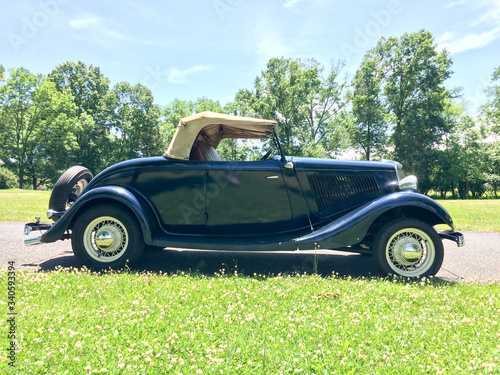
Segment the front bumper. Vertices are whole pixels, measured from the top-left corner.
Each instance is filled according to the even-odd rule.
[[[462,233],[451,230],[448,230],[444,231],[440,231],[438,232],[439,236],[443,239],[447,239],[456,242],[458,247],[463,247],[465,243],[464,242],[464,237]]]

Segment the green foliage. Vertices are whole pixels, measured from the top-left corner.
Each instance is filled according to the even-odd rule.
[[[492,84],[486,91],[489,98],[489,100],[485,106],[483,106],[482,110],[485,117],[486,123],[490,126],[492,131],[499,135],[500,135],[500,84],[493,84],[496,82],[500,82],[500,66],[495,69],[495,70],[492,76]]]
[[[0,167],[0,189],[12,189],[17,187],[18,185],[18,180],[16,174],[8,169],[4,167]]]
[[[445,138],[443,146],[438,152],[438,161],[434,166],[431,176],[434,190],[439,191],[443,197],[450,191],[453,197],[459,197],[463,199],[481,197],[488,191],[497,196],[500,185],[500,143],[492,137],[487,138],[491,129],[490,124],[479,123],[467,114],[464,105],[456,105],[450,102],[446,112],[446,120],[454,128]]]
[[[365,160],[370,160],[373,151],[378,153],[382,153],[388,141],[388,125],[385,114],[385,108],[382,103],[381,94],[384,75],[381,66],[382,61],[379,56],[372,51],[366,54],[353,79],[353,92],[351,97],[352,105],[352,111],[354,119],[352,140],[354,144],[360,146],[364,153]]]
[[[254,92],[240,91],[236,98],[240,101],[244,100],[246,104],[240,104],[240,108],[245,112],[255,113],[259,117],[273,119],[278,122],[280,131],[279,138],[285,154],[301,156],[306,153],[305,145],[314,150],[313,154],[317,154],[321,147],[325,150],[324,156],[328,156],[326,150],[332,151],[338,147],[336,135],[339,125],[336,120],[345,107],[343,93],[346,85],[346,81],[339,82],[339,76],[342,69],[341,65],[334,66],[326,75],[322,66],[315,59],[303,60],[299,59],[273,58],[267,63],[267,69],[256,78]]]
[[[10,76],[4,85],[0,86],[0,97],[1,115],[3,126],[2,137],[0,141],[0,148],[2,155],[8,156],[9,162],[17,171],[21,189],[27,179],[34,188],[51,177],[59,165],[65,166],[64,156],[74,140],[70,128],[71,124],[75,122],[75,107],[71,95],[67,93],[59,93],[52,82],[21,68],[10,71]]]
[[[26,151],[34,130],[37,125],[33,118],[36,114],[36,107],[33,99],[35,91],[42,81],[41,75],[35,75],[23,68],[10,70],[10,76],[4,85],[0,86],[0,102],[2,113],[2,135],[0,147],[3,155],[7,155],[9,159],[17,161],[14,166],[17,170],[20,184],[20,188],[24,186],[24,182],[26,170]]]
[[[444,81],[451,76],[451,61],[446,50],[439,53],[431,32],[422,30],[411,34],[405,34],[400,38],[382,39],[376,48],[376,52],[382,60],[385,78],[384,92],[387,108],[392,117],[391,125],[393,129],[392,138],[395,159],[402,163],[406,171],[419,177],[421,188],[425,191],[430,188],[429,171],[437,160],[436,146],[440,144],[443,136],[451,130],[444,117],[447,101],[452,96],[444,86]]]
[[[496,198],[498,195],[498,191],[500,188],[500,142],[489,142],[484,144],[485,156],[484,163],[484,173],[486,181],[486,186],[488,190],[493,191]]]
[[[116,85],[110,94],[111,99],[108,99],[109,115],[111,130],[110,140],[112,153],[110,159],[110,164],[133,158],[146,157],[159,155],[164,151],[165,147],[160,128],[160,121],[161,111],[158,105],[153,103],[153,96],[150,90],[139,84],[132,86],[129,83],[123,82]]]
[[[104,111],[109,108],[106,105],[109,100],[113,100],[113,96],[109,92],[109,79],[103,75],[98,67],[86,66],[82,61],[78,62],[67,62],[57,67],[49,74],[48,78],[55,83],[57,90],[62,93],[70,93],[73,97],[76,108],[77,119],[74,133],[78,147],[74,149],[71,156],[75,164],[80,163],[96,173],[108,166],[112,163],[110,152],[111,148],[109,139],[110,131],[109,119]]]

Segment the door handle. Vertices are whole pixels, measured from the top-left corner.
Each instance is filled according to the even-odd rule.
[[[266,179],[277,179],[280,177],[277,175],[270,175],[272,176],[267,176]]]

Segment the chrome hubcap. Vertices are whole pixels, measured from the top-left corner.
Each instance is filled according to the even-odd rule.
[[[114,238],[112,233],[108,231],[101,231],[97,233],[96,238],[96,245],[101,249],[106,249],[112,246],[114,241]]]
[[[395,260],[402,265],[409,266],[419,262],[423,254],[423,250],[421,245],[416,238],[412,238],[403,237],[395,241],[393,248],[393,255]]]

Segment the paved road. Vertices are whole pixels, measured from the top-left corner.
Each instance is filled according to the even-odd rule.
[[[139,270],[168,273],[172,272],[196,270],[208,274],[224,269],[226,273],[236,271],[248,275],[277,273],[314,272],[315,251],[299,252],[272,252],[250,253],[241,252],[174,250],[168,249],[157,251],[146,251],[135,268]],[[443,265],[436,277],[448,281],[500,281],[500,232],[465,232],[465,246],[459,249],[452,241],[445,241],[445,257]],[[15,222],[0,222],[0,268],[6,268],[9,261],[15,261],[17,269],[52,270],[58,267],[82,267],[73,255],[69,241],[59,241],[55,243],[28,247],[23,246],[23,223]],[[335,273],[354,277],[379,275],[371,257],[332,251],[321,251],[316,255],[318,273],[325,275]]]

